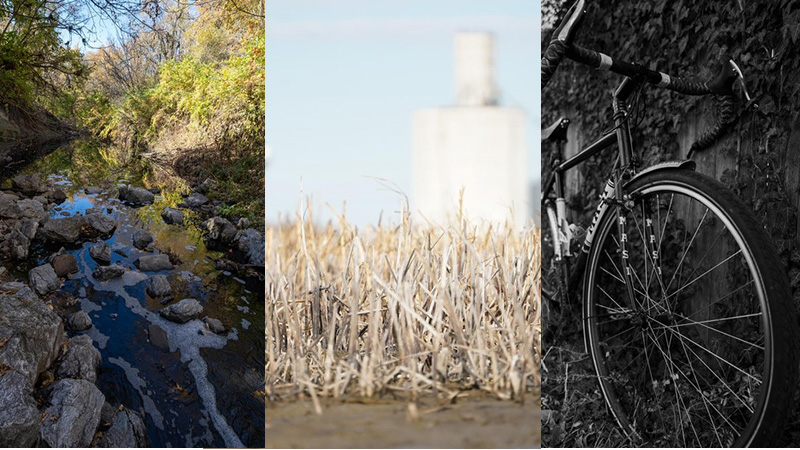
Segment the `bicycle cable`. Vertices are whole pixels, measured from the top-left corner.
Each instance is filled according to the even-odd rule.
[[[640,96],[644,87],[644,83],[639,83],[636,92],[634,93],[632,102],[630,102],[631,106],[628,114],[626,114],[625,118],[620,124],[616,125],[601,134],[606,135],[612,133],[619,129],[621,126],[627,123],[633,115],[637,115],[636,122],[634,128],[638,126],[643,119],[644,114],[639,112],[639,106]]]

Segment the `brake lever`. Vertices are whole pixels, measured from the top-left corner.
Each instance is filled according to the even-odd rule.
[[[757,99],[751,96],[747,88],[744,76],[742,71],[733,59],[730,59],[729,62],[733,71],[736,75],[745,97],[746,101],[745,109],[758,109]]]

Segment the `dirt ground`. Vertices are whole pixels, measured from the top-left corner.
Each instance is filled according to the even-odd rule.
[[[312,400],[267,403],[266,416],[266,448],[539,448],[541,444],[541,425],[540,400],[538,396],[529,396],[524,403],[495,400],[481,394],[458,398],[454,404],[442,404],[434,398],[419,399],[413,407],[409,401],[361,399],[321,399],[322,414],[317,416]]]

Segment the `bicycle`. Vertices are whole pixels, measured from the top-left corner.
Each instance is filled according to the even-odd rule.
[[[568,304],[580,296],[585,350],[591,358],[600,390],[613,417],[635,446],[774,446],[792,409],[792,399],[798,379],[798,330],[788,280],[770,239],[748,208],[722,184],[697,172],[691,159],[666,162],[643,168],[631,139],[631,106],[640,87],[647,84],[689,95],[722,95],[721,120],[691,148],[697,152],[719,137],[732,116],[733,86],[739,82],[746,98],[750,100],[741,70],[733,60],[724,61],[717,75],[709,82],[695,82],[652,70],[573,44],[585,11],[586,0],[579,0],[566,14],[542,58],[542,86],[543,90],[564,57],[624,76],[612,99],[612,129],[568,159],[561,157],[570,121],[561,119],[541,133],[543,142],[554,142],[558,149],[549,176],[542,187],[542,202],[553,248],[550,282],[543,286],[543,303]],[[616,159],[582,243],[575,243],[574,226],[567,221],[563,174],[616,144]]]

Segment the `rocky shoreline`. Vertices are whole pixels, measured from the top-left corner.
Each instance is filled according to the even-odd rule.
[[[0,447],[145,447],[150,445],[141,412],[109,403],[96,385],[101,358],[95,342],[85,332],[93,327],[92,318],[85,312],[69,307],[82,299],[65,299],[57,295],[63,283],[79,270],[76,258],[62,248],[28,271],[27,279],[16,279],[5,264],[29,261],[32,245],[39,242],[46,247],[73,246],[91,242],[88,253],[97,264],[91,276],[100,283],[122,277],[129,272],[139,272],[146,281],[146,295],[158,300],[158,315],[179,325],[201,318],[211,333],[224,334],[227,330],[220,320],[204,315],[203,305],[194,298],[174,298],[169,279],[164,273],[173,269],[177,263],[172,255],[160,252],[152,234],[142,230],[133,233],[130,245],[142,253],[131,267],[111,263],[112,249],[104,242],[118,227],[109,210],[90,208],[74,216],[58,207],[68,198],[62,190],[45,182],[39,173],[14,177],[11,190],[0,191],[0,259],[4,264],[0,269]],[[165,223],[180,226],[186,221],[183,208],[207,217],[202,223],[203,240],[208,248],[223,252],[227,256],[216,260],[215,267],[232,276],[262,277],[264,262],[264,236],[241,219],[236,225],[221,217],[212,217],[215,208],[204,194],[214,187],[210,179],[196,187],[177,208],[164,208],[160,214]],[[140,187],[121,186],[117,188],[86,187],[86,192],[116,195],[123,204],[133,208],[153,204],[155,193]],[[150,325],[150,340],[159,340],[158,325]]]

